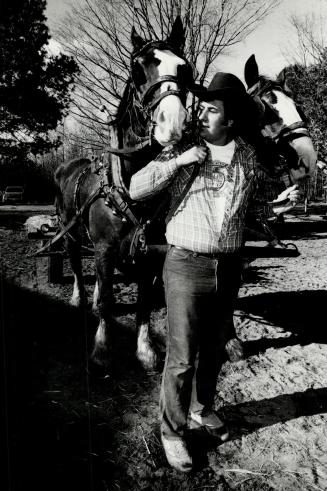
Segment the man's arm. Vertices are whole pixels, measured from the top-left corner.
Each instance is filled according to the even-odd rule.
[[[132,176],[129,190],[131,198],[135,200],[140,200],[148,198],[156,194],[168,186],[175,176],[179,168],[174,157],[166,162],[158,160],[151,161],[149,164]]]
[[[164,151],[159,155],[157,160],[151,161],[148,165],[132,176],[129,190],[131,198],[135,200],[140,200],[148,198],[156,194],[168,186],[177,174],[179,168],[194,163],[203,163],[205,159],[207,150],[202,146],[195,146],[178,155],[176,152],[176,158],[171,158],[167,160],[172,154]]]

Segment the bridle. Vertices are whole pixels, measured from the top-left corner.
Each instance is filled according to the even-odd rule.
[[[289,125],[285,125],[281,128],[279,132],[275,134],[272,138],[277,144],[288,143],[298,138],[305,136],[309,136],[306,121],[300,120]],[[283,93],[286,93],[279,85],[269,81],[262,85],[260,80],[248,90],[248,94],[255,99],[259,99],[260,103],[264,105],[266,110],[267,105],[272,111],[276,111],[267,102],[262,100],[263,96],[268,92],[272,90],[277,90]],[[263,122],[265,126],[265,124],[263,118]]]
[[[153,138],[153,130],[156,125],[155,116],[155,111],[161,101],[166,97],[170,95],[174,95],[180,97],[187,91],[187,83],[181,87],[179,78],[173,75],[166,75],[158,77],[148,86],[145,92],[141,95],[133,79],[133,65],[137,57],[142,56],[150,48],[154,48],[170,50],[186,62],[187,66],[192,69],[192,80],[188,80],[190,84],[197,75],[197,71],[193,64],[177,53],[175,48],[167,42],[163,41],[149,41],[131,55],[131,74],[128,83],[130,89],[129,94],[129,100],[123,113],[117,118],[109,123],[112,126],[119,126],[127,114],[131,115],[133,111],[137,110],[143,115],[145,136],[141,136],[133,128],[133,124],[131,120],[132,132],[137,143],[132,146],[129,145],[122,148],[106,147],[106,151],[118,156],[125,155],[130,156],[152,144]],[[179,87],[176,89],[169,89],[153,98],[156,91],[160,88],[162,84],[169,81],[174,83]]]
[[[188,86],[181,87],[180,81],[178,77],[173,75],[165,75],[158,77],[149,85],[144,93],[141,96],[132,78],[131,83],[134,89],[134,97],[136,105],[149,117],[151,117],[151,125],[155,124],[153,120],[154,112],[159,103],[168,96],[173,95],[180,97],[184,95],[185,90]],[[132,54],[131,61],[132,68],[136,58],[142,55],[150,48],[164,49],[169,50],[175,53],[176,49],[168,43],[163,41],[151,41],[143,45],[142,48]],[[161,86],[164,82],[172,82],[177,85],[178,89],[169,89],[153,97],[155,93]],[[192,77],[196,77],[196,69],[192,64],[179,54],[176,54],[185,61],[188,66],[192,68]]]
[[[143,109],[147,114],[151,114],[155,109],[160,102],[167,96],[172,95],[180,96],[182,92],[181,89],[169,89],[162,93],[157,95],[153,100],[152,96],[157,89],[159,89],[164,82],[173,82],[178,85],[179,82],[177,77],[172,75],[165,75],[159,77],[154,81],[152,83],[147,89],[144,94],[140,97],[139,101]]]

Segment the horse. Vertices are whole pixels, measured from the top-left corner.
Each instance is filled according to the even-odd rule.
[[[287,85],[286,70],[282,70],[275,80],[259,74],[258,66],[254,55],[251,55],[244,65],[244,78],[247,85],[248,94],[253,98],[261,114],[259,123],[262,136],[275,145],[271,149],[275,152],[273,165],[278,168],[287,169],[288,177],[284,174],[286,186],[297,183],[313,175],[317,161],[317,156],[307,128],[307,120],[302,110],[295,102]]]
[[[308,178],[314,173],[317,157],[307,130],[307,120],[302,110],[294,101],[290,90],[287,85],[285,69],[281,71],[275,80],[259,74],[259,69],[254,55],[251,55],[244,65],[244,76],[248,93],[251,97],[259,115],[257,129],[261,138],[255,138],[255,142],[259,148],[259,161],[261,155],[263,164],[256,174],[260,184],[254,195],[247,213],[245,235],[245,241],[248,235],[260,236],[274,246],[280,243],[269,223],[268,218],[273,219],[275,211],[292,208],[292,202],[275,203],[274,212],[271,204],[272,200],[287,187],[295,183],[303,187]],[[251,259],[244,258],[245,269],[247,268]],[[282,214],[275,216],[275,220],[282,220]]]
[[[81,158],[60,165],[55,174],[57,189],[57,207],[63,231],[67,231],[64,238],[74,277],[74,283],[71,304],[80,307],[85,301],[81,259],[82,231],[85,227],[93,244],[96,275],[96,281],[93,298],[93,310],[99,318],[91,356],[92,366],[108,368],[110,356],[113,302],[113,278],[115,267],[124,272],[133,269],[138,284],[137,317],[137,357],[146,369],[152,369],[158,362],[149,331],[149,319],[150,315],[149,298],[158,262],[160,270],[163,264],[163,254],[158,254],[162,259],[157,261],[156,248],[146,254],[139,251],[144,243],[144,226],[149,227],[148,235],[152,235],[154,244],[164,243],[164,226],[151,229],[151,224],[157,211],[161,210],[163,196],[144,205],[132,202],[127,191],[131,175],[155,157],[163,147],[181,139],[187,116],[185,106],[188,84],[193,78],[194,68],[183,56],[185,36],[181,20],[177,16],[170,34],[165,41],[146,41],[133,29],[131,35],[132,48],[130,74],[115,119],[117,151],[109,149],[113,153],[110,166],[97,165],[89,159]]]

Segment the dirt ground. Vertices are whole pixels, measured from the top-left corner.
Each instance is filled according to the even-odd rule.
[[[26,489],[83,491],[128,490],[303,490],[327,490],[327,333],[326,314],[327,234],[326,205],[312,204],[306,217],[300,208],[290,215],[280,231],[283,240],[294,242],[302,254],[295,258],[263,258],[255,260],[245,275],[235,315],[237,331],[245,346],[246,359],[235,363],[225,362],[218,382],[216,404],[230,427],[231,440],[221,445],[207,439],[200,433],[192,435],[197,470],[187,477],[168,468],[159,440],[157,409],[161,370],[150,374],[143,371],[135,357],[135,284],[115,283],[117,324],[113,335],[114,357],[111,377],[101,380],[88,376],[86,367],[96,322],[90,311],[80,312],[68,305],[73,280],[67,266],[62,284],[50,284],[47,280],[47,258],[28,257],[38,246],[37,240],[29,240],[21,226],[25,219],[36,211],[0,211],[2,353],[4,373],[2,380],[4,416],[1,425],[6,453],[7,486],[1,489],[20,490]],[[163,346],[165,308],[159,305],[153,313],[153,323],[157,341]],[[87,286],[90,296],[94,279],[91,261],[86,259]]]

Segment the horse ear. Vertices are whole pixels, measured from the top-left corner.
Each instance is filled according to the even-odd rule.
[[[145,42],[142,37],[138,34],[133,25],[131,35],[131,40],[134,52],[139,50],[144,46]]]
[[[287,85],[286,78],[286,68],[284,68],[279,74],[277,77],[276,81],[281,88],[287,92],[289,89]]]
[[[183,51],[184,46],[185,42],[185,33],[183,25],[180,16],[177,16],[173,25],[172,28],[171,32],[167,40],[169,43],[176,47],[177,50],[182,51]]]
[[[244,72],[244,76],[248,89],[255,85],[258,81],[259,79],[259,75],[258,66],[254,54],[252,54],[247,61],[245,65]]]

